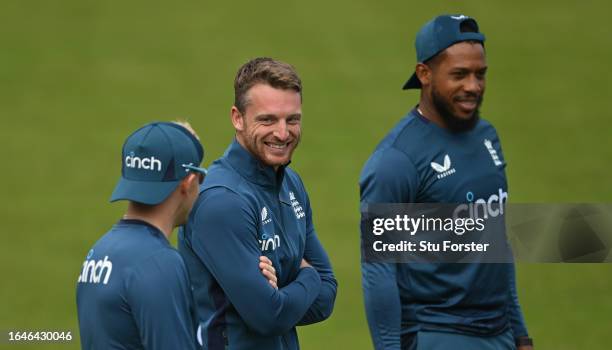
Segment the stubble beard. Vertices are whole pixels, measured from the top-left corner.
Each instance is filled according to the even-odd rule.
[[[295,150],[300,143],[301,135],[299,135],[294,139],[292,148],[289,153],[289,157],[287,161],[283,164],[272,164],[266,160],[266,153],[265,148],[267,147],[262,139],[258,139],[255,137],[244,133],[242,136],[245,146],[246,150],[252,155],[262,164],[268,166],[274,167],[278,167],[286,165],[291,161],[292,155]]]

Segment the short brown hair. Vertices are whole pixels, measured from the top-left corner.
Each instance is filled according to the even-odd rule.
[[[251,60],[241,66],[236,75],[234,83],[235,97],[234,105],[243,114],[248,104],[246,94],[250,88],[259,83],[266,84],[274,88],[286,90],[293,90],[299,93],[302,98],[302,86],[300,78],[294,68],[289,64],[266,57],[259,57]]]

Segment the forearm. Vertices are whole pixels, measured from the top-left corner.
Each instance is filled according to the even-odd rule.
[[[376,350],[399,350],[401,346],[400,336],[401,332],[401,306],[399,294],[395,276],[395,266],[392,264],[368,263],[362,263],[362,281],[364,294],[366,313],[373,344]]]
[[[319,294],[310,307],[302,319],[298,323],[299,326],[312,324],[323,321],[330,317],[333,311],[336,296],[337,286],[337,282],[333,276],[329,276],[325,277],[321,276],[321,288]]]
[[[249,327],[258,333],[265,335],[279,335],[285,333],[295,326],[312,307],[313,303],[320,294],[321,282],[317,272],[312,268],[304,268],[300,272],[296,280],[272,294],[269,298],[254,303],[250,300],[246,303],[242,303],[238,311],[241,315]]]
[[[528,332],[525,324],[524,319],[520,305],[518,299],[518,294],[516,288],[516,279],[515,268],[514,263],[509,263],[508,268],[510,269],[509,278],[509,297],[508,312],[510,323],[514,337],[517,338],[524,337],[528,337]]]
[[[331,264],[328,257],[319,240],[314,229],[308,232],[304,255],[304,259],[316,269],[321,279],[321,288],[317,297],[304,316],[297,325],[307,325],[323,321],[331,316],[334,307],[338,284],[333,272]]]

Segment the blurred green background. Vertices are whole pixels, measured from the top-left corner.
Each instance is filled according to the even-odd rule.
[[[266,55],[292,63],[304,81],[303,141],[292,163],[308,187],[320,237],[331,256],[340,285],[335,311],[328,322],[299,329],[303,349],[371,349],[363,307],[359,261],[358,205],[358,173],[378,141],[417,102],[418,92],[399,89],[415,67],[413,41],[417,29],[428,20],[439,13],[464,13],[477,18],[486,37],[489,68],[487,92],[482,112],[498,129],[509,165],[510,198],[514,202],[612,202],[612,116],[608,98],[612,97],[612,25],[609,18],[612,5],[605,1],[453,1],[423,2],[358,0],[262,1],[178,1],[174,2],[65,0],[61,1],[1,0],[0,5],[0,154],[3,164],[0,173],[1,256],[0,329],[69,329],[78,334],[74,287],[83,260],[90,246],[123,214],[124,204],[108,204],[108,199],[120,172],[120,148],[127,134],[149,121],[187,118],[198,131],[207,150],[205,165],[220,156],[234,135],[228,116],[233,100],[232,80],[238,67],[249,58]],[[612,345],[612,265],[518,265],[518,288],[528,327],[539,349],[609,349]],[[19,348],[78,349],[77,341],[67,344],[19,346]]]

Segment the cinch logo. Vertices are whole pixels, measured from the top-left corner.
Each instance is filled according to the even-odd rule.
[[[162,168],[162,162],[158,159],[153,156],[145,158],[142,158],[135,156],[134,152],[130,152],[130,153],[125,159],[125,166],[129,168],[143,169],[148,170],[153,170],[161,172]]]
[[[261,246],[261,252],[265,252],[269,250],[273,251],[277,249],[280,245],[280,238],[279,236],[275,234],[273,236],[264,233],[261,238],[261,239],[258,240]]]
[[[493,194],[486,200],[481,198],[474,200],[474,194],[470,191],[466,193],[466,199],[469,204],[462,204],[457,207],[454,212],[454,217],[465,217],[459,213],[467,211],[470,218],[482,218],[486,219],[490,217],[496,217],[504,214],[504,207],[508,197],[508,193],[499,187],[498,194]]]
[[[452,19],[458,20],[467,19],[468,17],[464,15],[460,15],[458,16],[451,16]]]
[[[503,164],[499,158],[497,153],[495,149],[494,149],[491,141],[487,139],[484,139],[484,144],[487,149],[488,150],[495,165],[496,166],[500,166]]]
[[[298,219],[305,217],[305,213],[302,207],[298,201],[297,201],[293,192],[289,192],[289,198],[296,217]]]
[[[264,206],[261,211],[261,217],[262,225],[264,225],[269,223],[273,220],[272,219],[267,217],[269,216],[267,208]]]
[[[451,162],[450,158],[448,154],[446,154],[444,158],[444,165],[441,165],[435,162],[430,162],[431,166],[438,174],[436,175],[438,179],[441,179],[455,173],[455,169],[451,167]]]
[[[83,264],[82,272],[79,276],[78,281],[80,283],[92,283],[96,284],[101,282],[104,275],[103,284],[107,284],[111,274],[112,270],[112,262],[108,260],[108,256],[105,256],[104,260],[87,260],[91,257],[93,250],[90,250],[86,260]]]

